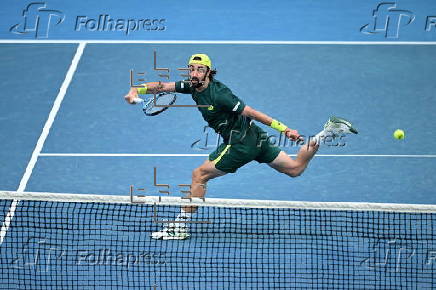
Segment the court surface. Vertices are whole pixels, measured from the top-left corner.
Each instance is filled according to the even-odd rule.
[[[203,162],[216,146],[217,135],[205,124],[196,108],[172,108],[155,117],[145,117],[139,107],[126,104],[123,98],[129,87],[129,71],[133,69],[134,81],[142,71],[149,80],[163,79],[153,69],[153,52],[157,52],[157,65],[169,68],[171,81],[181,79],[179,68],[184,67],[188,55],[204,50],[211,56],[218,71],[217,79],[225,83],[249,105],[282,121],[306,136],[316,134],[331,114],[351,119],[361,133],[324,145],[305,173],[295,180],[278,173],[266,165],[253,162],[233,174],[211,181],[208,190],[208,197],[321,201],[350,201],[435,204],[435,141],[433,134],[436,123],[431,111],[435,104],[433,74],[434,45],[318,45],[158,44],[81,44],[83,51],[63,98],[27,183],[26,191],[37,191],[123,195],[129,194],[129,187],[144,188],[151,194],[161,189],[152,185],[155,167],[159,183],[169,184],[171,195],[181,195],[179,184],[189,183],[192,170]],[[0,46],[2,62],[1,73],[8,76],[1,85],[6,98],[2,98],[2,159],[4,163],[0,179],[3,190],[16,190],[50,112],[77,49],[78,44],[4,44]],[[270,140],[289,154],[297,154],[297,145],[279,138],[274,131],[262,125],[272,136]],[[406,131],[405,140],[396,140],[391,135],[397,127]],[[177,104],[194,104],[189,95],[179,95]],[[24,81],[28,90],[17,94],[17,89]]]

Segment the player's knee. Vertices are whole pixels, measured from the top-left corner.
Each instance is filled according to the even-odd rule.
[[[201,173],[199,168],[197,168],[193,170],[192,173],[192,180],[194,181],[198,181],[201,177]]]
[[[303,171],[297,170],[291,170],[286,173],[286,174],[291,177],[294,178],[301,176],[301,175]]]
[[[304,171],[304,167],[300,166],[295,166],[297,167],[293,167],[286,170],[285,174],[286,174],[291,177],[294,178],[301,176]]]
[[[193,182],[198,183],[206,183],[207,181],[207,173],[203,168],[199,167],[195,169],[194,169],[192,173],[192,178]]]

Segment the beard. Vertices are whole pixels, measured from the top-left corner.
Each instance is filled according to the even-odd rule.
[[[200,79],[196,77],[192,77],[191,80],[191,86],[195,88],[201,88],[203,85],[205,81],[206,77],[206,76],[202,79],[204,80],[200,80]]]

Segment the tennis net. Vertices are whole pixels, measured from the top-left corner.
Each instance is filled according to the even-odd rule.
[[[436,206],[428,205],[376,204],[360,203],[324,203],[220,199],[190,200],[173,197],[135,197],[136,203],[132,204],[129,196],[115,196],[39,193],[0,192],[0,220],[3,240],[0,246],[0,289],[240,289],[436,289]],[[159,230],[179,213],[181,205],[199,205],[189,225],[191,237],[185,240],[155,240],[150,238],[151,232]]]

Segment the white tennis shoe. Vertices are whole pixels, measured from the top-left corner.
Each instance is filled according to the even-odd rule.
[[[183,240],[189,238],[190,236],[187,226],[174,223],[170,223],[161,230],[156,232],[154,232],[150,235],[153,239],[172,240]]]

